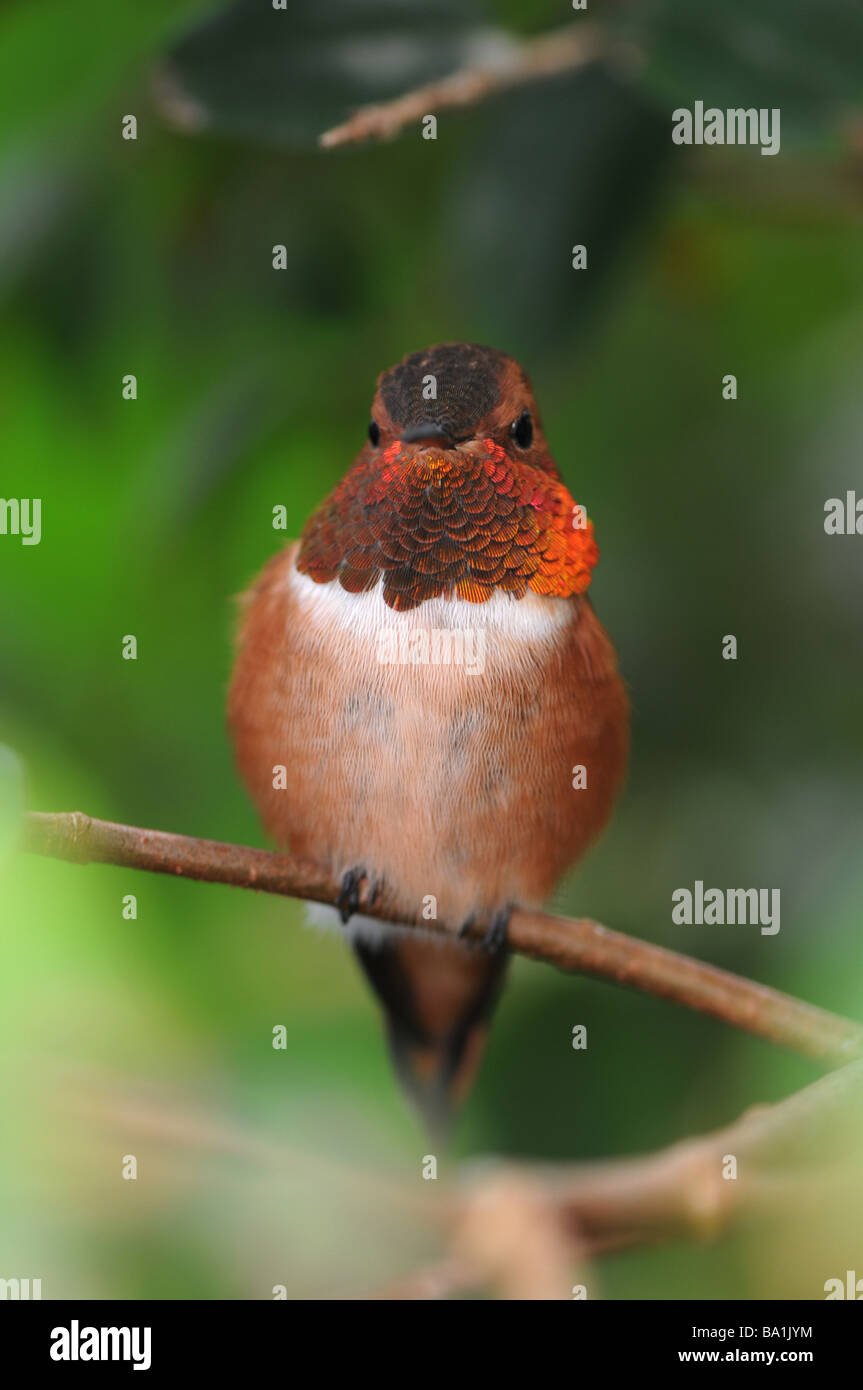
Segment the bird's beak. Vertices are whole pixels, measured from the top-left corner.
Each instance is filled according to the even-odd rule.
[[[445,448],[451,448],[456,441],[452,437],[442,426],[432,420],[426,420],[414,425],[409,426],[402,431],[400,436],[403,443],[423,444]]]

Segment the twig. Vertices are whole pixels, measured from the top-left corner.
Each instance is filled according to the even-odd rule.
[[[827,1075],[777,1104],[755,1106],[729,1126],[643,1157],[546,1170],[547,1191],[578,1235],[592,1250],[595,1242],[616,1238],[630,1244],[685,1235],[712,1239],[734,1216],[756,1212],[766,1216],[770,1197],[782,1203],[796,1187],[808,1187],[815,1170],[823,1182],[828,1158],[837,1171],[853,1156],[853,1172],[858,1171],[863,1074],[863,1059]],[[723,1177],[723,1166],[727,1155],[736,1159],[738,1177]]]
[[[863,1063],[862,1059],[825,1077],[777,1104],[752,1109],[731,1125],[645,1156],[571,1165],[484,1165],[454,1207],[450,1256],[393,1283],[380,1296],[401,1299],[439,1299],[487,1286],[507,1297],[568,1298],[570,1284],[587,1280],[572,1273],[571,1262],[609,1251],[684,1237],[714,1239],[735,1220],[754,1215],[786,1221],[816,1189],[837,1207],[858,1198],[860,1128],[863,1117]],[[524,1269],[524,1234],[538,1225],[542,1235],[533,1268]],[[535,1292],[524,1293],[525,1280]],[[735,1159],[734,1176],[727,1165]]]
[[[498,53],[495,57],[409,92],[389,102],[362,107],[346,122],[323,133],[318,143],[325,148],[367,140],[392,138],[409,122],[421,120],[426,114],[437,114],[443,109],[473,105],[500,91],[582,67],[602,54],[607,43],[593,25],[578,23],[550,32]]]
[[[529,909],[515,909],[509,922],[508,943],[512,950],[563,970],[592,975],[692,1008],[833,1067],[863,1055],[863,1028],[858,1024],[754,982],[686,956],[613,931],[587,919],[572,920]],[[335,904],[342,884],[326,866],[291,856],[208,840],[106,822],[75,812],[56,814],[31,813],[26,820],[22,847],[28,851],[80,863],[99,862]],[[359,911],[383,920],[451,934],[460,924],[405,919],[405,913],[388,901],[385,893],[369,903],[367,884],[361,886]],[[487,925],[477,920],[469,935],[480,940]]]

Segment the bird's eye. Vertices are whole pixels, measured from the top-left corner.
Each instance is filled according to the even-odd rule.
[[[379,446],[380,439],[380,429],[378,424],[373,418],[368,425],[368,437],[371,443],[375,447]]]
[[[521,448],[525,449],[529,447],[533,438],[533,423],[529,410],[524,410],[518,418],[511,424],[510,431],[517,445]]]

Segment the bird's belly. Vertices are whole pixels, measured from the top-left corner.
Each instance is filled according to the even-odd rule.
[[[438,598],[402,614],[385,606],[379,590],[349,595],[336,583],[321,585],[296,572],[292,562],[254,599],[247,619],[232,692],[231,713],[241,768],[271,834],[296,852],[328,863],[338,873],[361,864],[411,916],[431,913],[453,924],[513,901],[538,902],[604,823],[623,770],[626,740],[626,701],[609,642],[586,601],[528,595],[518,601],[500,592],[483,605]],[[574,766],[586,766],[587,787],[574,789]],[[272,785],[279,765],[286,769],[284,789]]]

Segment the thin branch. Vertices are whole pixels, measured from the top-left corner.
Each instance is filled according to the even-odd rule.
[[[587,1283],[584,1272],[573,1274],[571,1264],[609,1251],[683,1238],[713,1239],[739,1221],[752,1216],[785,1222],[818,1199],[841,1210],[844,1201],[856,1207],[859,1197],[860,1142],[863,1117],[863,1059],[822,1078],[779,1103],[755,1107],[728,1126],[648,1155],[570,1165],[483,1165],[452,1208],[450,1249],[445,1258],[391,1283],[378,1297],[409,1300],[439,1299],[489,1286],[504,1297],[569,1298],[572,1282]],[[543,1234],[532,1267],[524,1268],[524,1232],[537,1226]],[[727,1164],[735,1159],[734,1177]]]
[[[560,969],[599,977],[689,1007],[833,1067],[863,1055],[863,1028],[858,1024],[767,987],[683,955],[616,932],[587,919],[572,920],[529,909],[515,909],[509,922],[508,943],[512,950]],[[102,821],[75,812],[56,814],[33,813],[27,816],[22,846],[27,851],[80,863],[98,862],[334,904],[341,890],[341,882],[326,866],[284,854]],[[379,919],[451,935],[460,924],[421,920],[406,921],[404,912],[387,899],[385,891],[370,903],[367,884],[361,885],[359,911]],[[486,924],[476,921],[469,934],[475,942],[482,938]]]
[[[408,123],[418,121],[428,114],[438,114],[441,110],[474,105],[501,91],[579,68],[598,58],[607,49],[607,42],[593,25],[578,22],[498,52],[494,57],[407,93],[391,101],[362,107],[346,122],[323,133],[318,143],[326,148],[373,139],[391,139]]]
[[[859,1060],[824,1077],[776,1104],[754,1106],[730,1125],[647,1156],[545,1169],[546,1191],[575,1231],[591,1247],[614,1238],[632,1244],[684,1236],[713,1239],[735,1217],[757,1213],[765,1217],[773,1203],[783,1204],[793,1192],[809,1189],[815,1174],[823,1183],[828,1170],[838,1173],[848,1166],[848,1176],[858,1180],[860,1125],[863,1114],[863,1060]],[[738,1176],[732,1180],[722,1176],[726,1155],[735,1157]]]

